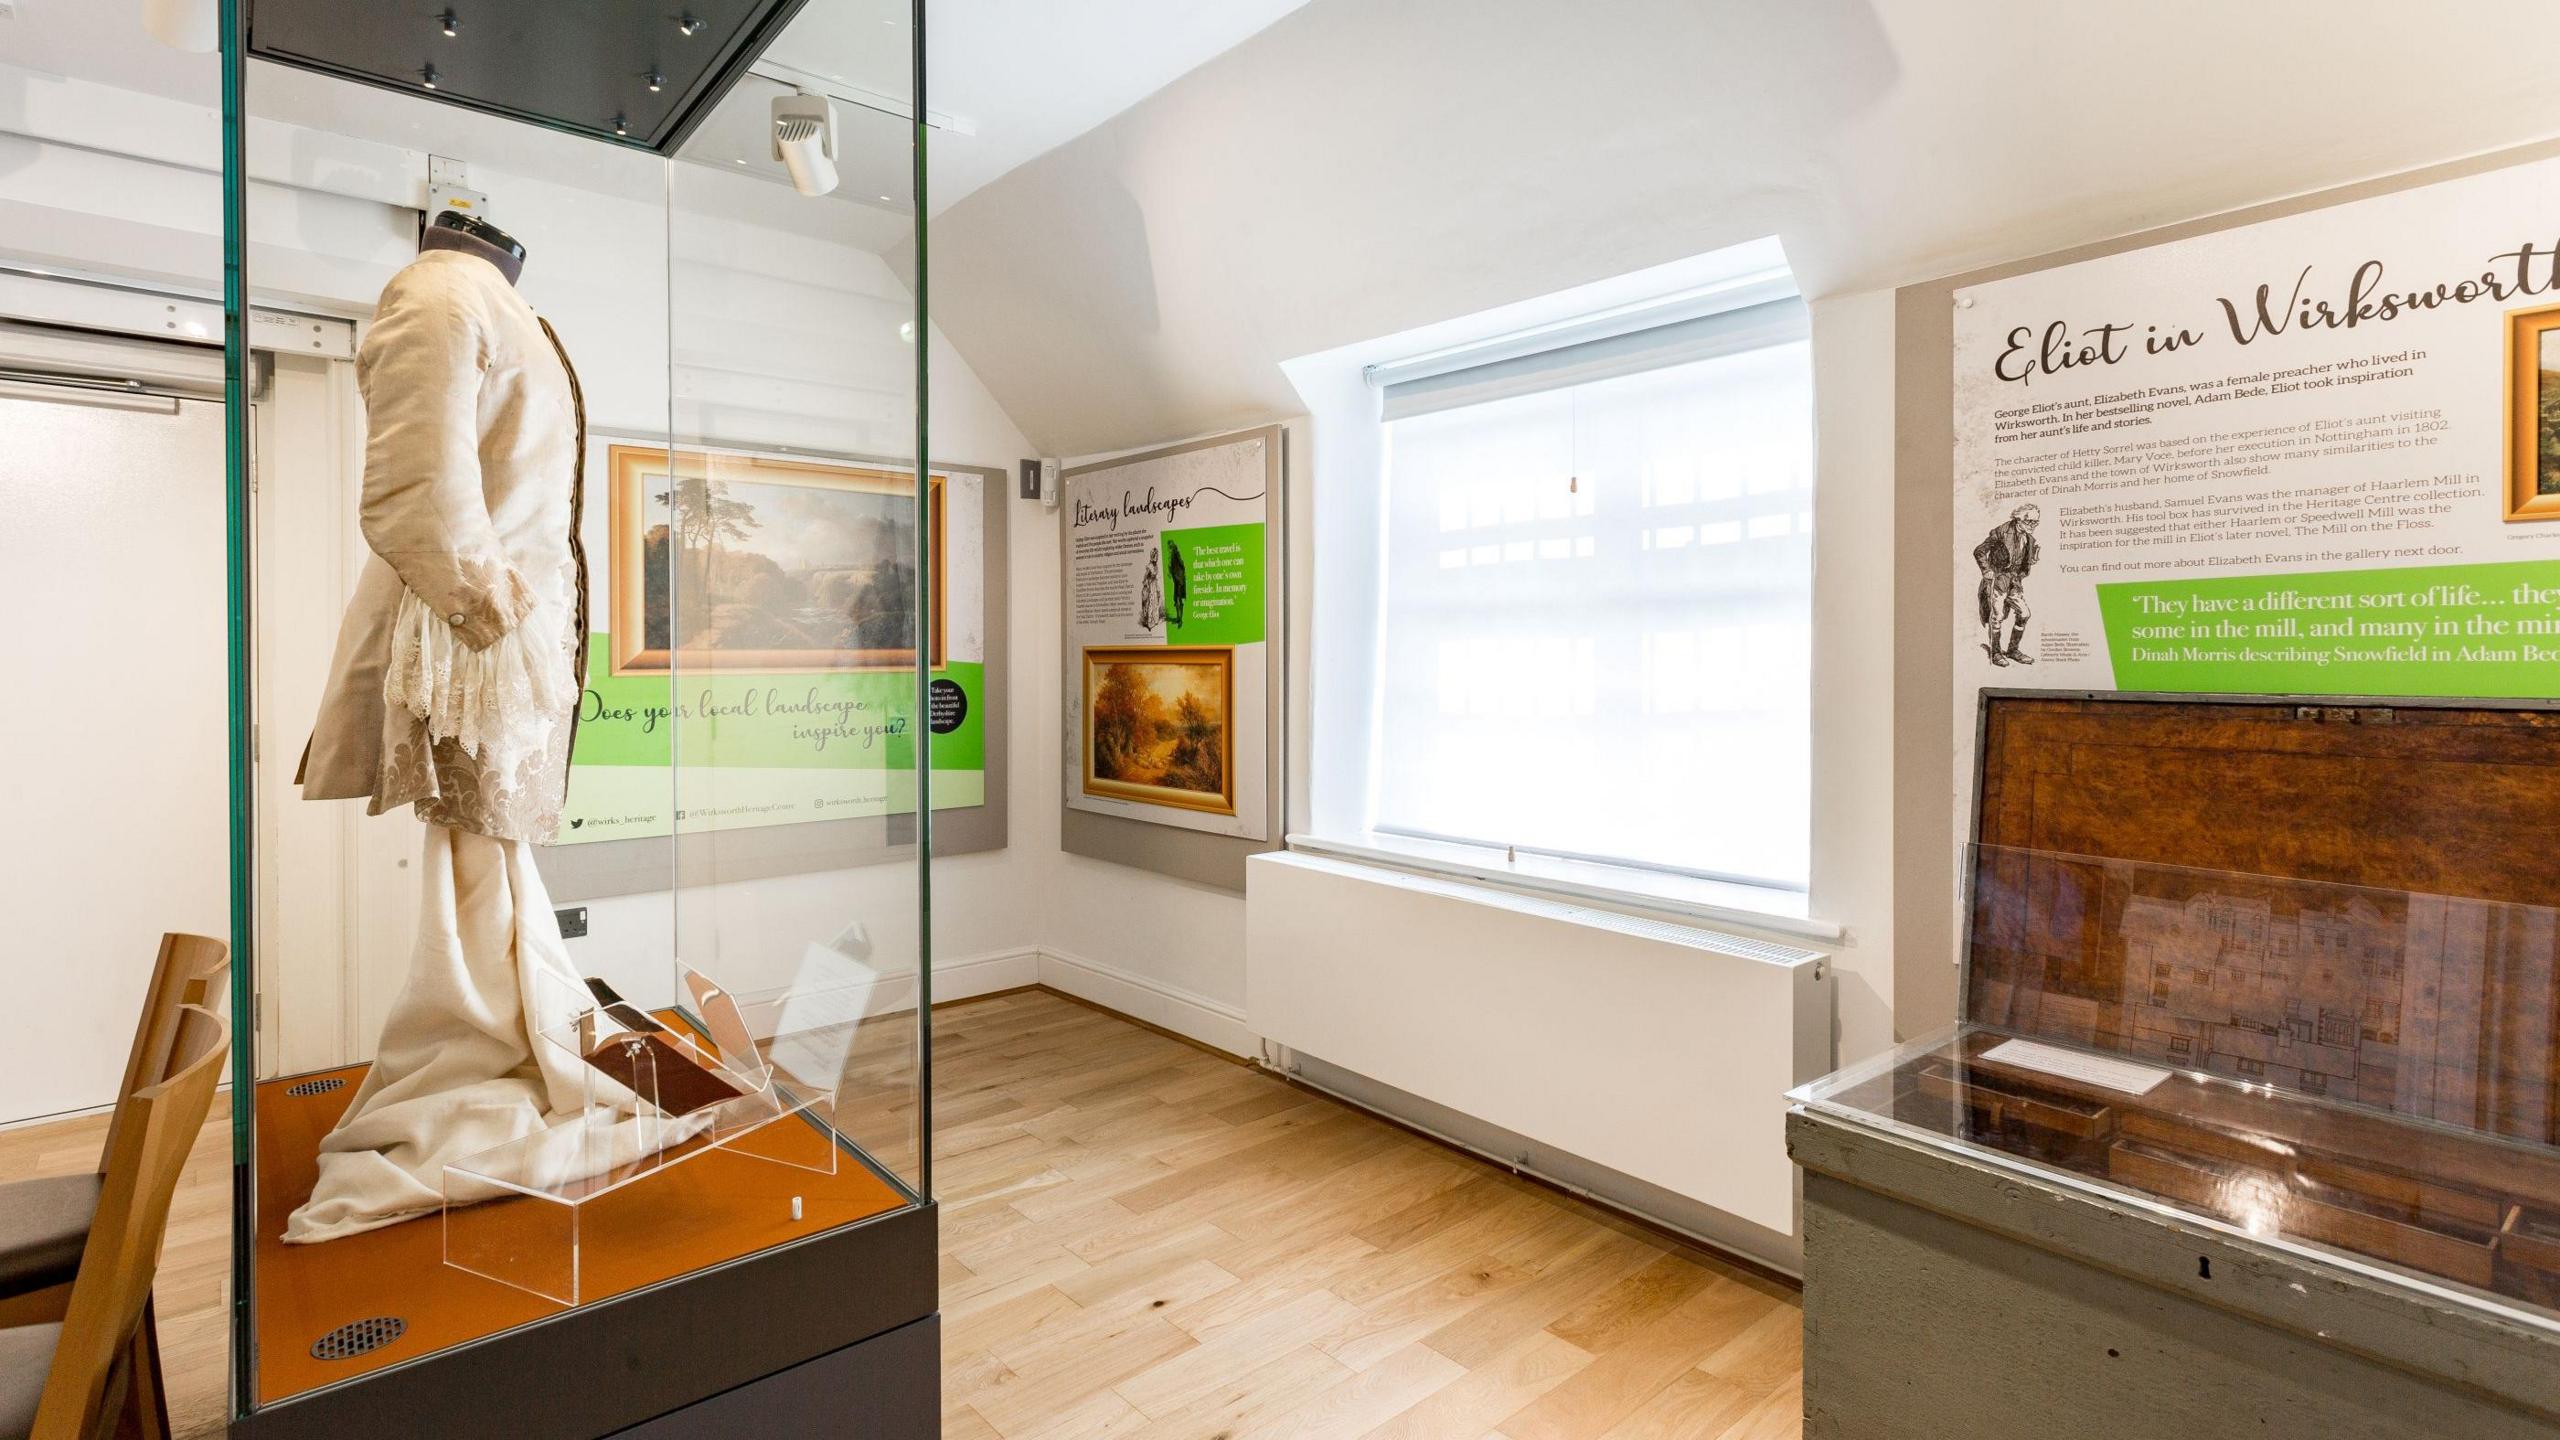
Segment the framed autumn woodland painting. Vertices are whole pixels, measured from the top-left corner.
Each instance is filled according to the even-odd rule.
[[[1226,814],[1235,812],[1233,647],[1088,647],[1084,651],[1083,789],[1089,795]]]

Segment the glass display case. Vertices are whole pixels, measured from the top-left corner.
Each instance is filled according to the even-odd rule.
[[[1971,1016],[1952,1032],[1912,1043],[1799,1090],[1801,1104],[1935,1144],[1952,1143],[2222,1224],[2255,1239],[2463,1296],[2560,1334],[2560,1112],[2553,1085],[2554,973],[2560,973],[2560,912],[2547,907],[2000,847],[1971,849]]]
[[[855,0],[355,8],[306,0],[228,0],[223,53],[231,525],[235,1013],[256,1023],[234,1058],[233,1433],[243,1436],[725,1434],[913,1435],[936,1433],[938,1374],[929,1130],[930,868],[935,819],[983,805],[984,659],[970,589],[985,554],[986,475],[927,460],[920,7]],[[255,319],[281,300],[308,328]]]
[[[2560,861],[2530,837],[2560,821],[2560,712],[2543,703],[1989,692],[1984,696],[1974,843],[1966,847],[1960,1023],[1794,1092],[1806,1112],[2237,1235],[2560,1339],[2560,909]]]

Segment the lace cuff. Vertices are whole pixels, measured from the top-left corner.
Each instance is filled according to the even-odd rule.
[[[423,722],[432,740],[454,742],[480,762],[507,774],[522,758],[541,751],[575,700],[568,653],[563,638],[566,622],[548,606],[533,607],[516,625],[485,648],[475,648],[416,593],[404,587],[394,619],[391,649],[384,685],[385,702]]]
[[[501,556],[459,555],[443,551],[378,551],[409,591],[414,592],[473,649],[485,649],[526,621],[540,602],[513,565]]]

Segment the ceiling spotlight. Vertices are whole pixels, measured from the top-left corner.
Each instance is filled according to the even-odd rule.
[[[439,73],[434,65],[430,64],[423,68],[421,75],[422,87],[430,91],[438,89]]]
[[[457,37],[459,29],[459,18],[453,9],[448,8],[442,12],[439,18],[441,33],[448,38]]]
[[[142,20],[145,30],[165,45],[190,53],[211,53],[218,48],[219,26],[219,0],[142,0]]]
[[[653,69],[647,76],[647,89],[652,93],[662,92],[666,79],[664,72]]]
[[[680,15],[677,25],[680,35],[689,38],[698,33],[703,27],[704,22],[688,11]]]
[[[795,189],[804,196],[822,196],[834,190],[838,182],[836,118],[831,101],[824,95],[798,93],[776,97],[771,103],[772,157],[786,166]]]
[[[627,121],[625,116],[618,113],[613,122],[613,129],[616,136],[623,137],[628,135]]]

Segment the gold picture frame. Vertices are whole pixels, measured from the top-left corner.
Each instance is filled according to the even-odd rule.
[[[1234,648],[1227,646],[1084,647],[1083,652],[1082,790],[1086,795],[1232,816],[1236,813],[1234,729]],[[1183,719],[1185,704],[1201,712],[1216,710]],[[1214,769],[1214,787],[1202,773],[1205,764]],[[1205,753],[1214,739],[1215,755]]]
[[[2503,518],[2509,523],[2560,520],[2560,304],[2507,312],[2506,397],[2508,413]]]
[[[851,615],[850,606],[870,584],[897,593],[899,578],[860,556],[827,553],[871,526],[876,541],[895,535],[895,502],[913,494],[913,474],[879,466],[717,449],[613,443],[606,454],[612,554],[608,570],[611,673],[618,676],[717,671],[792,674],[896,670],[916,663],[911,620],[906,644],[881,644],[857,633],[866,622]],[[931,667],[944,665],[948,610],[947,520],[944,475],[929,477],[929,541],[934,590],[928,622]],[[682,605],[674,569],[688,547],[673,540],[673,494],[698,481],[685,509],[701,556],[692,592],[708,598],[703,621],[676,636]],[[784,510],[787,534],[775,536],[782,560],[757,547],[760,508]],[[723,606],[743,612],[732,638],[715,617]],[[857,634],[810,633],[838,621]],[[724,553],[723,539],[741,543]]]

